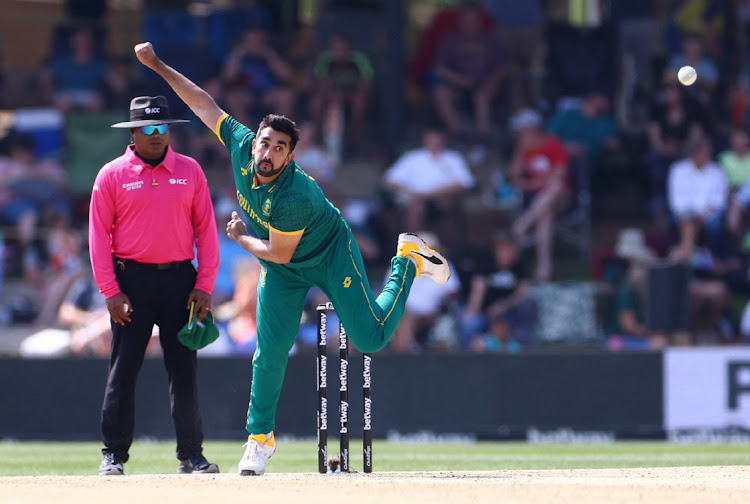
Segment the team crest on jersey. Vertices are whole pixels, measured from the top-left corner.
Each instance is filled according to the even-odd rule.
[[[266,199],[266,200],[262,207],[262,212],[264,216],[269,217],[270,217],[271,213],[271,201],[270,199]]]

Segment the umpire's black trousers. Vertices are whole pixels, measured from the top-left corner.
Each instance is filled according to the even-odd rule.
[[[131,322],[122,326],[112,322],[113,335],[109,374],[102,408],[101,429],[105,453],[113,453],[123,461],[127,461],[134,431],[136,379],[141,368],[154,324],[159,325],[161,346],[168,375],[171,411],[177,440],[177,458],[183,460],[202,449],[203,434],[198,399],[196,378],[197,354],[178,342],[177,333],[188,321],[189,312],[186,308],[188,297],[195,284],[196,272],[190,261],[160,265],[147,265],[131,261],[115,260],[116,278],[122,292],[126,294],[132,303]]]

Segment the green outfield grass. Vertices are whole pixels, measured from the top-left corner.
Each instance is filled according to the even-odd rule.
[[[750,465],[750,444],[685,445],[656,442],[619,442],[612,444],[564,444],[554,445],[507,442],[482,442],[463,444],[439,443],[393,443],[375,440],[374,447],[374,471],[411,471],[598,468],[733,465]],[[79,475],[96,474],[101,459],[100,452],[101,444],[95,443],[1,442],[0,447],[0,476],[41,475]],[[174,457],[174,442],[136,442],[132,447],[130,461],[125,465],[127,474],[170,474],[176,471],[177,463]],[[317,468],[315,440],[305,441],[280,441],[278,450],[267,467],[267,472],[315,472]],[[207,441],[203,450],[208,459],[218,464],[223,472],[235,472],[237,462],[243,451],[242,442]],[[359,471],[362,467],[361,441],[351,441],[352,468]]]

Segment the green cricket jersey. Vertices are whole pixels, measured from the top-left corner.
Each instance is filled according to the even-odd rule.
[[[256,133],[227,114],[217,121],[216,134],[230,152],[238,201],[248,218],[250,227],[259,239],[269,240],[269,230],[284,234],[303,234],[290,262],[284,265],[288,267],[308,267],[318,265],[329,253],[347,226],[339,211],[325,196],[314,179],[308,175],[292,160],[270,184],[256,186],[252,154],[252,142]],[[266,266],[275,264],[260,260]]]

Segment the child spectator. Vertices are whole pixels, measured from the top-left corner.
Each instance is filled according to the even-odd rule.
[[[472,351],[479,353],[500,353],[517,354],[522,350],[522,346],[520,342],[511,336],[511,331],[505,319],[501,316],[495,316],[489,322],[489,326],[488,331],[473,338],[470,345]]]

